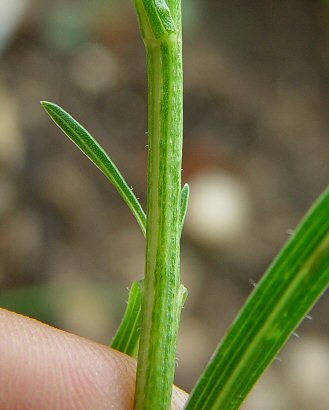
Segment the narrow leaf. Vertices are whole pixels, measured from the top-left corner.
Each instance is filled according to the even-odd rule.
[[[128,302],[126,310],[123,318],[119,328],[117,332],[112,341],[111,347],[133,357],[137,357],[141,324],[141,299],[142,281],[134,281],[130,290]]]
[[[175,25],[170,9],[167,4],[165,0],[149,1],[151,0],[135,0],[136,11],[138,16],[142,34],[142,36],[148,40],[155,39],[160,39],[160,40],[164,37],[177,32],[177,28]]]
[[[185,302],[188,296],[188,291],[186,287],[185,289],[185,286],[181,284],[179,290],[179,298],[181,306],[181,309],[185,308],[184,307]]]
[[[138,200],[124,179],[121,173],[105,151],[83,126],[78,123],[74,118],[57,105],[53,103],[42,101],[41,103],[45,110],[59,127],[102,172],[110,181],[113,184],[133,213],[145,237],[146,231],[146,216]]]
[[[299,226],[295,233],[284,247],[250,296],[228,333],[221,342],[211,360],[192,393],[186,409],[191,410],[233,410],[239,408],[244,399],[295,329],[328,286],[329,282],[329,190],[327,189],[314,205]]]
[[[190,189],[188,184],[185,184],[181,192],[181,229],[183,229],[185,219],[187,212],[189,199],[190,193]]]

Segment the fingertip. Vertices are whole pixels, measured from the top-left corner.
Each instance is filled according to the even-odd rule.
[[[21,409],[30,408],[25,403],[33,403],[33,410],[64,408],[68,410],[83,409],[109,409],[109,402],[116,403],[117,410],[133,408],[136,363],[133,359],[104,346],[43,324],[37,321],[0,309],[0,368],[7,372],[0,372],[0,396],[6,406],[0,409]]]
[[[40,410],[64,409],[69,410],[88,410],[92,409],[99,410],[113,408],[117,410],[132,410],[134,406],[135,378],[136,374],[136,361],[132,358],[108,347],[60,330],[15,313],[0,308],[0,369],[7,369],[0,372],[0,410],[23,410],[27,409]],[[174,389],[172,410],[182,409],[189,395],[175,387]]]

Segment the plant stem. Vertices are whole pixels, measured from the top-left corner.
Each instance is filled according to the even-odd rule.
[[[181,184],[182,130],[182,61],[180,0],[171,0],[168,5],[165,1],[135,0],[141,31],[146,48],[148,71],[148,94],[149,114],[148,118],[149,138],[146,260],[146,268],[142,304],[142,327],[138,359],[135,410],[168,410],[171,406],[171,398],[176,360],[176,350],[179,321],[183,296],[180,290],[180,243],[181,227],[180,206]]]

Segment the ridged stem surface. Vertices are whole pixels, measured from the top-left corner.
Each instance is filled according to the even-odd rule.
[[[141,31],[146,48],[148,72],[148,102],[149,106],[148,123],[149,148],[148,165],[147,231],[146,236],[146,269],[142,302],[142,326],[138,359],[135,409],[166,410],[170,408],[173,381],[176,362],[176,348],[182,296],[180,289],[180,251],[181,217],[180,212],[181,190],[182,126],[182,62],[180,0],[172,0],[167,3],[163,1],[135,0]]]

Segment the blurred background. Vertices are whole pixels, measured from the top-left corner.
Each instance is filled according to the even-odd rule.
[[[147,122],[147,90],[144,48],[140,39],[132,2],[119,0],[0,0],[0,305],[105,344],[110,342],[124,310],[131,282],[142,277],[144,268],[144,240],[135,221],[117,193],[102,175],[65,137],[42,110],[39,100],[55,101],[78,119],[99,141],[110,154],[144,205],[146,200]],[[191,202],[182,241],[182,282],[190,291],[183,314],[178,353],[177,384],[189,391],[221,338],[254,286],[307,209],[329,182],[329,108],[328,91],[329,69],[329,4],[324,1],[306,0],[270,1],[184,0],[185,136],[183,180],[191,185]],[[329,300],[324,295],[311,313],[313,320],[305,320],[245,403],[244,410],[324,410],[329,408]]]

